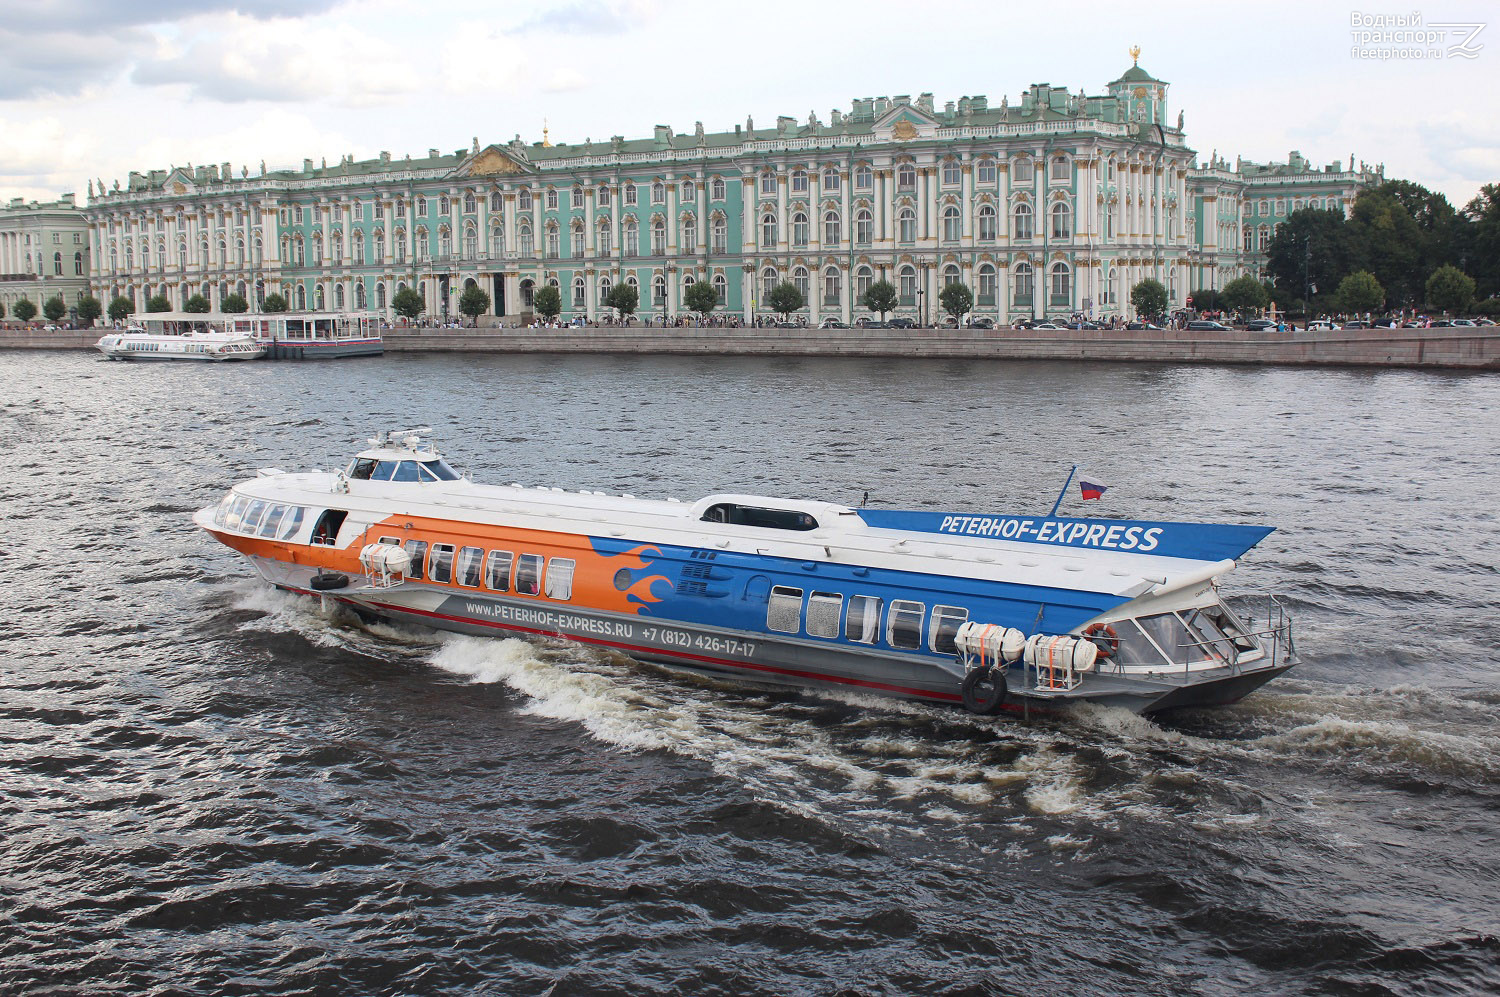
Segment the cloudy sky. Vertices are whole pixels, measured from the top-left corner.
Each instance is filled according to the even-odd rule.
[[[1146,14],[1139,5],[1044,3],[761,0],[732,4],[706,0],[424,0],[11,0],[0,29],[0,196],[47,200],[69,190],[84,195],[86,180],[190,162],[282,167],[313,160],[458,150],[473,141],[540,140],[544,118],[555,142],[648,136],[656,123],[725,131],[751,114],[764,127],[779,114],[827,118],[853,98],[932,91],[938,104],[965,95],[1016,96],[1034,81],[1097,93],[1130,65],[1129,45],[1141,45],[1141,65],[1170,84],[1169,105],[1185,112],[1189,143],[1201,153],[1266,161],[1298,149],[1318,166],[1353,155],[1442,192],[1461,206],[1485,183],[1500,182],[1500,5],[1459,0],[1377,7],[1273,0],[1227,4],[1153,2]],[[1416,13],[1438,44],[1358,40],[1356,20]],[[1421,48],[1431,59],[1380,59],[1354,49]]]

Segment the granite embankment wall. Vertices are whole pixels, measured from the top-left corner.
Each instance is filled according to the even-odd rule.
[[[1022,331],[1006,330],[858,330],[588,328],[569,330],[405,330],[385,333],[386,350],[675,354],[786,355],[1016,359],[1076,359],[1147,362],[1251,363],[1500,369],[1500,329],[1359,330],[1324,333],[1205,333],[1178,331],[1131,332],[1099,330]]]
[[[442,351],[452,352],[778,355],[1016,359],[1080,359],[1108,361],[1390,366],[1500,370],[1500,329],[1360,330],[1323,333],[1207,333],[1176,331],[1132,332],[1097,330],[1021,331],[1009,330],[902,330],[678,329],[593,327],[573,330],[511,329],[431,329],[386,331],[384,337],[387,352]],[[51,333],[0,329],[0,348],[91,349],[101,333],[97,330]]]

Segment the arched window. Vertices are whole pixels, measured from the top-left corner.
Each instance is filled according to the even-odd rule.
[[[475,259],[478,255],[478,248],[477,231],[474,225],[471,223],[465,225],[464,236],[464,255],[466,259]]]
[[[949,159],[944,161],[942,169],[942,184],[945,186],[952,186],[960,184],[961,180],[961,170],[960,165],[957,160]]]
[[[416,235],[416,252],[420,260],[425,260],[429,255],[430,249],[428,232],[425,227],[418,227]],[[319,257],[320,246],[315,237],[314,252],[315,258]]]
[[[451,256],[453,252],[452,243],[452,235],[451,230],[446,226],[442,226],[439,231],[439,251],[440,255],[446,258]]]
[[[808,217],[804,212],[798,211],[793,215],[792,224],[792,245],[801,248],[808,245],[809,234]]]
[[[696,194],[696,190],[694,184],[691,180],[685,179],[681,182],[680,192],[680,196],[685,202],[694,199]]]
[[[981,184],[994,184],[997,180],[997,170],[995,160],[988,158],[981,158],[977,165],[977,182]]]
[[[794,285],[806,301],[809,297],[810,287],[809,275],[808,271],[805,267],[799,266],[794,268],[792,275],[792,281]]]
[[[560,234],[556,221],[549,221],[546,228],[546,258],[555,259],[560,257]]]
[[[574,308],[581,308],[585,307],[586,285],[585,280],[583,276],[579,275],[574,277],[572,283],[572,303]]]
[[[713,177],[711,188],[711,198],[715,200],[721,200],[725,199],[727,191],[725,182],[722,177]]]
[[[375,294],[377,309],[383,310],[387,307],[386,290],[386,285],[382,282],[377,282]]]
[[[839,172],[835,168],[829,167],[823,171],[821,184],[823,192],[831,192],[839,190],[841,180]]]
[[[873,214],[868,208],[860,208],[856,214],[856,224],[855,241],[858,246],[869,246],[873,240]]]
[[[187,268],[187,247],[185,241],[180,241],[177,248],[178,268],[184,272]]]
[[[857,269],[855,278],[856,282],[855,293],[857,300],[862,300],[874,282],[872,267],[862,265]]]
[[[763,195],[774,195],[777,191],[776,177],[773,171],[767,169],[761,175],[761,184],[760,188]]]
[[[982,204],[978,210],[978,238],[982,241],[994,241],[997,237],[997,214],[994,207],[989,204]]]
[[[712,222],[712,251],[718,253],[727,252],[727,223],[723,216],[716,216]]]
[[[898,189],[903,190],[911,190],[915,188],[916,182],[916,172],[914,166],[909,163],[903,163],[898,167],[897,174],[897,181]]]
[[[599,300],[602,304],[608,301],[612,288],[612,284],[609,276],[602,276],[599,282]]]
[[[611,189],[606,185],[601,184],[597,192],[597,203],[599,207],[609,207],[611,203]]]
[[[54,275],[62,275],[62,255],[60,251],[54,253]]]
[[[572,208],[581,210],[584,206],[584,189],[580,186],[574,186],[571,190],[571,197],[570,199]]]
[[[791,178],[791,188],[794,193],[807,193],[809,184],[808,175],[805,171],[799,169],[794,171]]]
[[[1030,239],[1034,236],[1032,207],[1025,202],[1016,205],[1014,212],[1014,220],[1013,231],[1015,239]]]
[[[961,280],[959,267],[955,264],[949,264],[944,268],[943,275],[943,283],[945,287],[949,285],[960,283]]]
[[[779,282],[777,271],[772,267],[765,267],[762,272],[762,279],[761,298],[763,306],[772,291]]]
[[[1030,184],[1034,182],[1034,163],[1030,158],[1021,157],[1015,163],[1012,171],[1015,183],[1022,184]]]
[[[651,186],[651,204],[661,204],[665,203],[665,184],[660,181],[655,181]]]
[[[1118,272],[1116,268],[1111,267],[1105,280],[1103,296],[1103,303],[1106,305],[1117,305],[1119,300],[1117,290]]]
[[[664,275],[658,274],[653,277],[652,283],[653,293],[653,302],[656,307],[665,307],[666,301],[666,281]]]
[[[653,219],[651,232],[652,250],[652,255],[664,255],[666,251],[666,225],[664,220],[658,217]]]
[[[1051,234],[1053,239],[1065,239],[1071,237],[1071,210],[1065,202],[1058,202],[1053,205],[1051,211]]]
[[[441,195],[439,201],[439,214],[447,216],[451,213],[451,201],[448,195]]]
[[[296,287],[295,292],[295,308],[300,311],[305,311],[307,308],[307,295],[305,286],[299,283]]]
[[[472,192],[465,192],[463,199],[463,213],[470,214],[476,213],[477,209],[476,198]]]
[[[584,225],[581,220],[575,219],[571,227],[572,254],[575,258],[584,256],[586,244]]]
[[[253,243],[252,265],[257,268],[261,267],[263,263],[263,243],[260,236],[256,236]],[[162,253],[164,264],[165,262],[165,250],[163,246]],[[379,252],[377,249],[377,260],[379,257]]]
[[[856,189],[865,190],[870,189],[873,185],[873,175],[871,167],[862,163],[855,171],[855,185]]]
[[[354,285],[355,291],[355,309],[362,311],[367,308],[367,300],[365,286],[363,282],[359,282]]]
[[[839,213],[831,210],[826,212],[823,219],[824,227],[823,244],[827,247],[836,247],[841,240],[841,229]]]
[[[1034,272],[1030,263],[1024,261],[1017,264],[1014,269],[1014,291],[1013,304],[1017,307],[1031,308],[1033,302],[1034,282]]]
[[[898,214],[898,240],[903,243],[913,243],[916,238],[916,222],[917,218],[915,210],[908,206],[901,209]]]
[[[839,304],[841,291],[841,282],[839,270],[834,267],[827,267],[823,275],[823,304],[832,306]]]
[[[960,239],[961,231],[960,211],[956,205],[950,204],[943,209],[943,238],[945,242],[956,242]]]
[[[777,221],[774,212],[767,211],[761,218],[761,247],[767,249],[774,249],[777,245]]]
[[[1051,179],[1066,181],[1071,179],[1071,172],[1069,160],[1066,156],[1059,155],[1052,159],[1051,164]]]
[[[696,231],[696,219],[690,215],[683,218],[681,225],[681,242],[680,251],[690,253],[696,251],[697,236]]]
[[[364,233],[361,231],[354,231],[352,239],[354,263],[361,266],[365,261],[365,244]]]
[[[1067,264],[1060,261],[1053,264],[1050,270],[1050,306],[1055,307],[1068,307],[1071,303],[1071,272]]]
[[[74,259],[75,275],[83,275],[84,271],[83,266],[83,255],[81,251],[75,253]],[[185,246],[181,252],[182,260],[182,269],[185,269]]]
[[[904,265],[899,272],[899,284],[900,304],[907,306],[916,304],[917,276],[915,269],[909,265]]]
[[[599,222],[597,236],[597,245],[599,254],[604,255],[610,254],[612,250],[611,243],[612,235],[612,231],[610,223],[608,219],[601,219]]]
[[[334,295],[335,301],[335,309],[342,312],[345,308],[345,293],[343,283],[335,284],[335,291]]]
[[[503,223],[498,221],[491,225],[489,243],[491,257],[498,258],[505,256],[505,237]]]
[[[503,196],[499,190],[492,190],[489,194],[489,210],[498,212],[503,210]],[[400,206],[398,201],[397,207],[397,211],[400,212]]]
[[[1167,281],[1167,288],[1169,295],[1169,300],[1175,303],[1178,297],[1177,286],[1177,268],[1171,267],[1168,272]]]
[[[635,206],[638,202],[638,195],[636,185],[632,183],[626,183],[624,187],[624,204],[627,206]]]
[[[977,303],[981,305],[994,305],[996,301],[997,278],[995,265],[983,262],[977,270]]]
[[[519,211],[531,211],[533,208],[533,200],[532,193],[529,188],[522,188],[518,193],[517,203]]]
[[[723,274],[715,274],[712,280],[712,284],[720,304],[724,304],[727,300],[727,280]]]
[[[622,227],[622,246],[625,256],[633,258],[639,255],[639,246],[638,225],[634,217],[627,217]]]
[[[522,257],[534,257],[534,245],[533,232],[530,224],[523,221],[518,227],[518,251]]]

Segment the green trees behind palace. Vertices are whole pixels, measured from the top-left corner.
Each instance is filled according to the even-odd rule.
[[[614,286],[606,296],[603,302],[606,306],[616,309],[622,320],[627,320],[636,311],[639,301],[638,288],[634,285],[623,282]]]
[[[1347,219],[1339,209],[1298,209],[1278,228],[1267,249],[1268,271],[1274,282],[1273,295],[1279,308],[1297,310],[1308,293],[1314,312],[1376,312],[1405,309],[1462,312],[1478,304],[1481,311],[1500,315],[1500,212],[1500,184],[1487,184],[1465,208],[1456,210],[1443,195],[1408,181],[1390,181],[1360,192]],[[1445,267],[1470,280],[1468,284],[1446,274]],[[1370,306],[1376,288],[1381,292],[1381,302]],[[1432,279],[1441,271],[1446,275],[1433,286]],[[1365,275],[1351,284],[1348,278]]]
[[[403,287],[392,297],[392,307],[397,314],[409,320],[414,320],[424,311],[424,303],[420,294],[411,288]]]
[[[713,285],[705,281],[697,281],[687,287],[683,295],[683,301],[686,307],[705,318],[719,303],[718,294]]]
[[[460,313],[469,317],[477,326],[477,318],[488,311],[491,301],[489,294],[476,285],[471,285],[464,290],[460,298],[458,306]]]

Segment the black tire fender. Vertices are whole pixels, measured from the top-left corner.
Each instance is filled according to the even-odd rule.
[[[1000,712],[1006,700],[1008,692],[1005,673],[990,666],[971,669],[962,681],[961,696],[964,707],[971,712],[979,715],[992,716]]]
[[[349,583],[349,577],[341,573],[333,572],[320,572],[312,577],[309,584],[312,589],[318,591],[325,591],[345,588]]]

